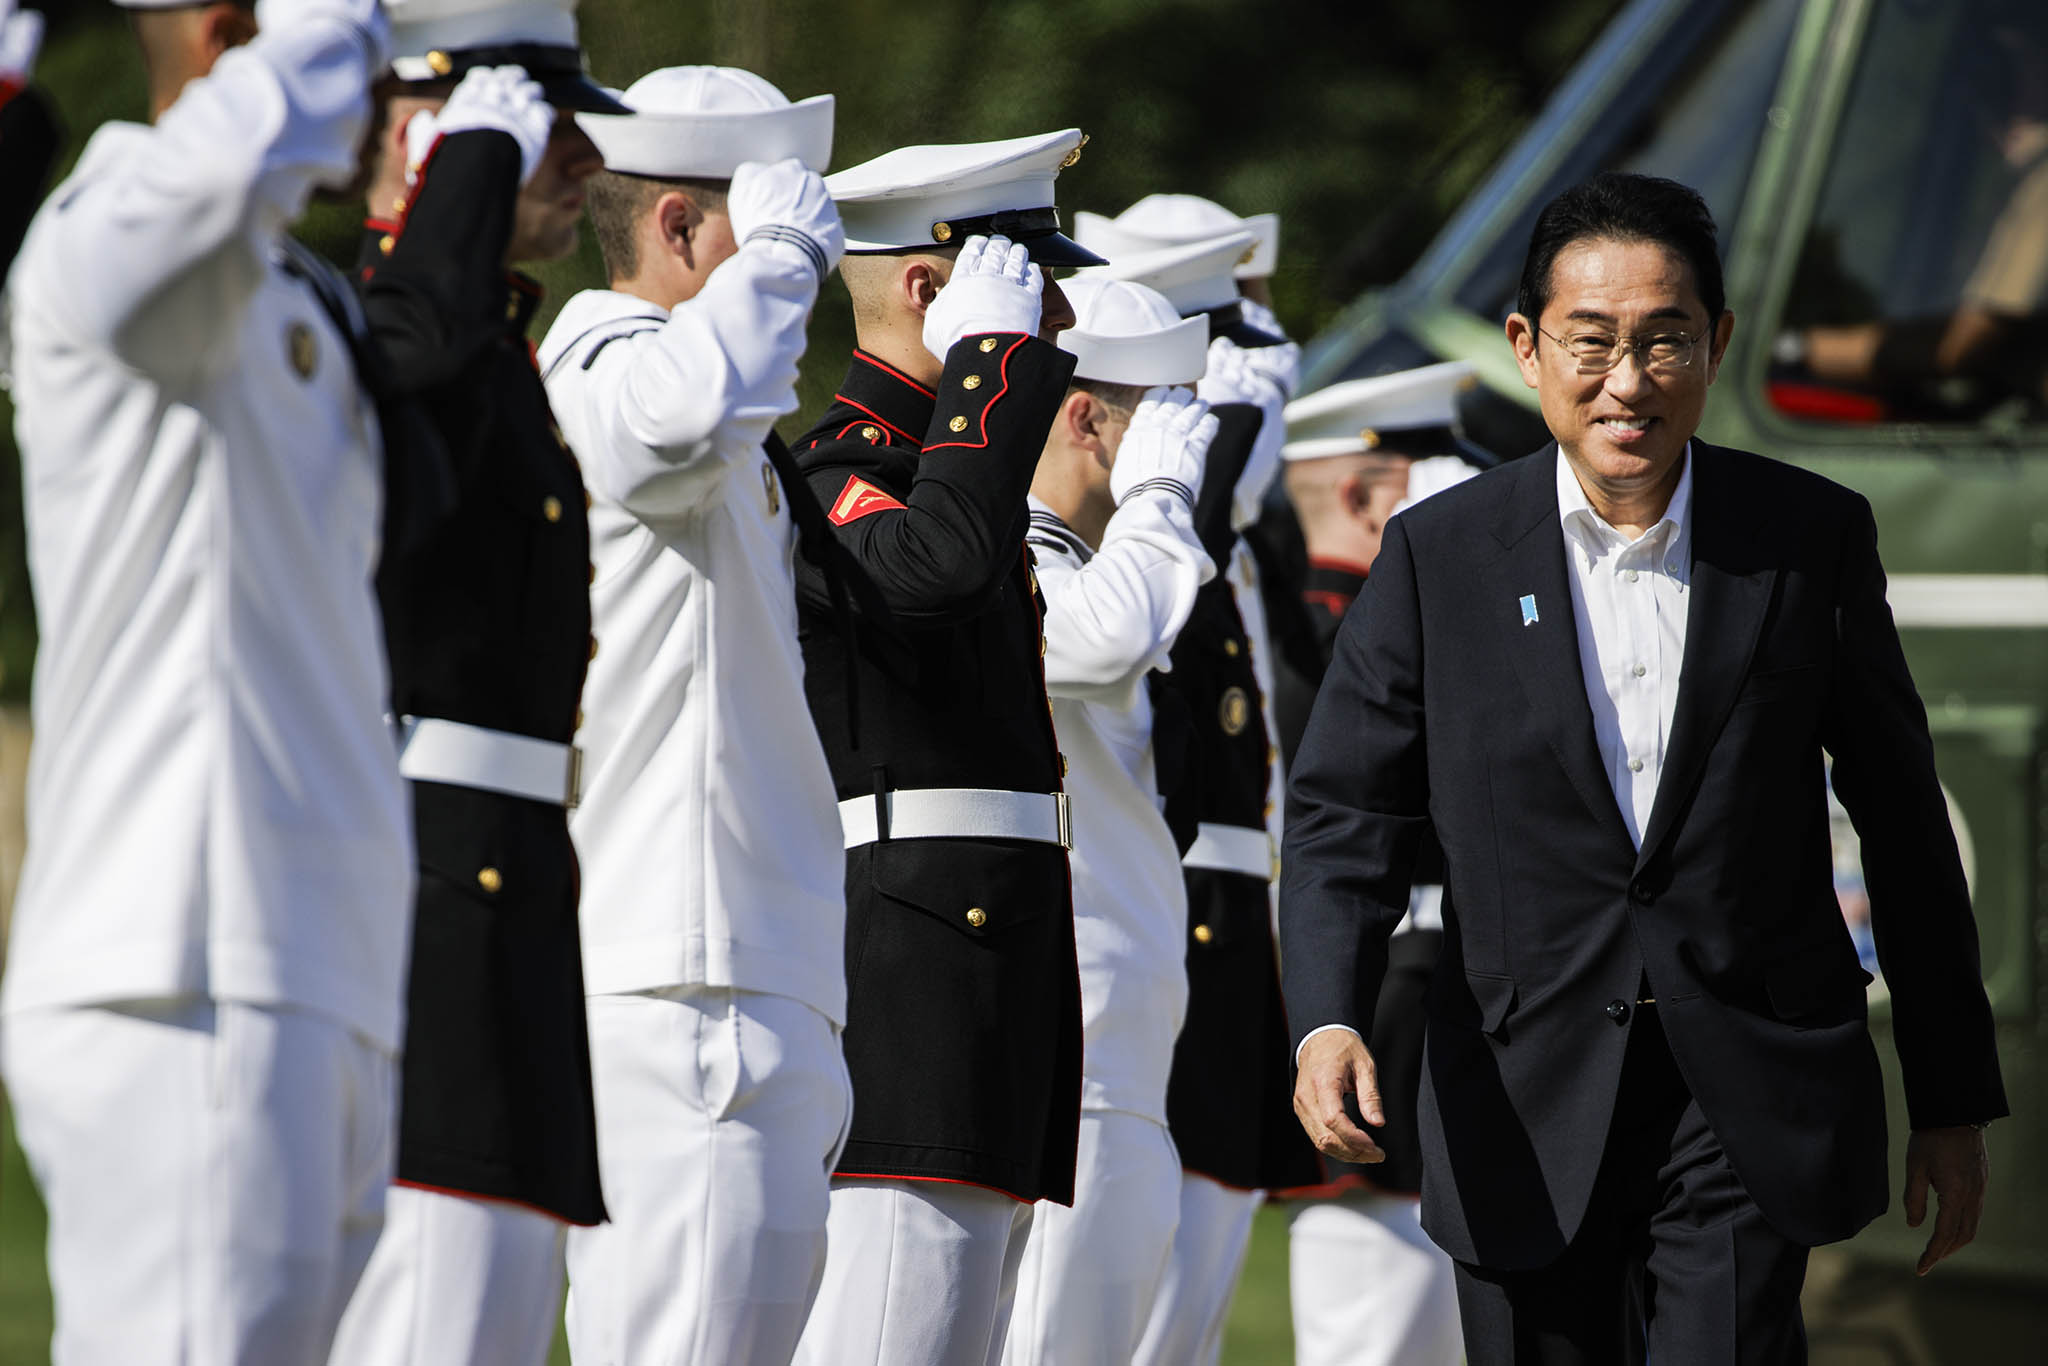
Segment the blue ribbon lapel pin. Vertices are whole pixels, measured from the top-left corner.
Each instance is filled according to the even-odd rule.
[[[1534,595],[1523,595],[1519,601],[1523,627],[1527,627],[1538,623],[1540,617]]]

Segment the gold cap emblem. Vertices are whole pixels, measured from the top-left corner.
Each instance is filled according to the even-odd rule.
[[[286,331],[286,348],[288,359],[295,373],[303,380],[313,377],[318,361],[318,347],[315,335],[310,327],[302,321],[294,321]]]
[[[1060,169],[1064,170],[1072,167],[1079,161],[1083,150],[1090,140],[1089,135],[1083,133],[1080,141],[1070,153],[1061,162]]]
[[[1369,427],[1361,429],[1358,438],[1367,450],[1376,449],[1381,443],[1381,436],[1375,429]]]
[[[1238,259],[1238,265],[1248,265],[1252,263],[1257,253],[1257,244],[1255,243],[1247,248]]]
[[[942,244],[949,242],[954,233],[950,222],[941,220],[933,223],[931,229],[931,236],[934,241]]]
[[[437,76],[447,76],[453,71],[453,61],[445,51],[433,50],[428,53],[425,59],[428,66]]]
[[[1241,687],[1233,686],[1225,691],[1221,699],[1219,709],[1219,722],[1224,733],[1229,736],[1237,736],[1245,730],[1250,718],[1250,707],[1247,694]]]

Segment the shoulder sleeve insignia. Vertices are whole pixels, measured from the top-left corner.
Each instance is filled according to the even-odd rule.
[[[847,483],[835,500],[829,512],[829,518],[836,525],[844,526],[869,514],[892,509],[901,509],[905,506],[901,501],[858,476],[849,476]]]

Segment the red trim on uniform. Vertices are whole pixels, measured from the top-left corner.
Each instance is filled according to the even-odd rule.
[[[1344,594],[1329,590],[1304,589],[1301,595],[1304,602],[1323,606],[1335,614],[1343,614],[1355,599],[1355,595]]]
[[[1311,555],[1308,560],[1309,567],[1356,575],[1362,578],[1369,576],[1369,565],[1332,556],[1317,556]]]
[[[514,1198],[490,1195],[393,1177],[392,1185],[473,1201],[504,1205],[533,1212],[565,1224],[584,1227],[595,1227],[595,1223],[585,1224],[567,1218],[557,1212]]]
[[[865,420],[856,420],[849,423],[837,433],[835,439],[846,439],[849,433],[853,433],[862,428],[873,431],[873,424]],[[886,444],[886,440],[879,431],[874,431],[874,435],[869,441],[869,445],[877,445]],[[819,445],[821,441],[813,441],[812,447]]]
[[[0,107],[3,107],[15,97],[20,94],[25,87],[22,83],[8,79],[0,79]]]
[[[883,371],[930,398],[937,398],[935,391],[856,346],[853,353],[854,358],[865,362]]]
[[[866,414],[868,419],[884,427],[914,444],[921,444],[921,438],[890,422],[863,404],[842,394],[834,394],[835,400],[846,404]]]
[[[851,475],[829,510],[828,517],[835,525],[844,526],[867,515],[888,510],[902,510],[905,506],[901,501],[859,476]]]
[[[989,1190],[1025,1204],[1034,1203],[1003,1188],[986,1183],[957,1178],[889,1173],[858,1172],[841,1170],[832,1173],[832,1180],[863,1180],[923,1182],[939,1184],[956,1184]]]
[[[987,414],[1007,392],[1009,385],[1007,374],[1007,364],[1014,352],[1032,338],[1019,334],[1017,339],[1003,354],[1000,364],[1001,389],[987,399],[979,415],[981,439],[977,442],[963,441],[940,442],[923,448],[928,451],[949,447],[986,448],[989,443],[986,421]]]

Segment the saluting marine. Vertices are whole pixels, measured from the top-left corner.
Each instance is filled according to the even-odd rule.
[[[848,1083],[837,1031],[845,1016],[843,863],[831,777],[805,708],[792,557],[834,550],[825,516],[771,428],[796,406],[794,387],[810,309],[844,239],[821,174],[831,155],[834,98],[823,94],[793,104],[765,79],[732,67],[684,66],[651,71],[622,93],[630,114],[585,118],[608,163],[592,186],[591,211],[611,287],[576,294],[553,323],[539,353],[551,397],[591,484],[597,652],[587,693],[585,796],[573,826],[585,859],[584,940],[598,1096],[598,1135],[613,1223],[571,1236],[568,1341],[576,1359],[608,1363],[787,1363],[824,1267],[829,1172],[848,1120]]]
[[[1214,569],[1195,532],[1195,503],[1218,422],[1189,387],[1205,368],[1208,337],[1204,319],[1182,319],[1159,293],[1128,282],[1083,278],[1068,286],[1078,321],[1059,340],[1077,359],[1075,378],[1048,437],[1032,487],[1030,544],[1045,598],[1046,682],[1071,771],[1074,904],[1084,1023],[1082,1119],[1073,1205],[1043,1205],[1034,1217],[1002,1359],[1007,1366],[1127,1366],[1145,1328],[1179,1220],[1181,1164],[1167,1129],[1167,1081],[1188,992],[1183,950],[1187,909],[1178,842],[1160,806],[1175,760],[1155,753],[1151,683]]]
[[[572,742],[590,642],[585,498],[575,462],[558,437],[525,337],[540,290],[511,263],[559,258],[576,247],[580,186],[601,163],[570,111],[618,107],[583,75],[572,0],[388,0],[395,52],[371,207],[358,273],[364,313],[386,369],[386,394],[411,401],[445,451],[445,489],[402,471],[392,478],[390,522],[407,530],[378,569],[402,771],[411,781],[420,874],[410,971],[396,1170],[386,1228],[338,1332],[333,1361],[398,1366],[541,1366],[552,1340],[561,1294],[566,1226],[603,1220],[577,930],[578,867],[567,824],[578,772]]]
[[[154,127],[107,122],[33,222],[12,277],[16,409],[32,584],[42,632],[32,706],[36,737],[27,790],[28,845],[1,998],[0,1057],[21,1141],[49,1208],[55,1361],[128,1365],[205,1360],[319,1366],[384,1215],[413,885],[409,803],[384,717],[388,680],[372,576],[380,545],[380,434],[374,404],[321,291],[346,294],[345,281],[290,250],[283,232],[316,192],[357,184],[373,79],[385,69],[386,21],[375,0],[266,5],[262,34],[248,5],[130,3],[148,71]]]
[[[904,148],[829,178],[847,228],[846,278],[860,344],[834,402],[797,446],[797,458],[842,539],[879,588],[903,633],[899,643],[864,632],[851,678],[858,688],[857,726],[850,724],[846,646],[832,629],[825,586],[807,566],[798,573],[807,691],[835,783],[846,855],[848,1021],[843,1041],[854,1087],[854,1120],[832,1192],[826,1279],[796,1359],[815,1365],[992,1362],[999,1351],[1033,1200],[1071,1201],[1080,1087],[1081,1024],[1060,759],[1041,669],[1040,606],[1025,551],[1026,492],[1074,364],[1050,339],[1073,315],[1042,269],[1094,261],[1058,231],[1052,183],[1083,140],[1072,130],[994,143]]]
[[[1196,513],[1197,532],[1220,573],[1203,590],[1174,647],[1167,683],[1184,702],[1192,725],[1198,831],[1184,858],[1190,917],[1184,951],[1190,994],[1168,1090],[1168,1117],[1185,1172],[1173,1253],[1136,1361],[1170,1363],[1215,1359],[1262,1189],[1315,1181],[1321,1168],[1290,1114],[1285,1029],[1270,923],[1278,778],[1269,709],[1271,666],[1254,567],[1238,532],[1253,520],[1278,464],[1283,384],[1267,368],[1287,361],[1278,337],[1248,325],[1233,271],[1258,249],[1254,233],[1242,226],[1218,236],[1169,243],[1113,259],[1104,273],[1157,287],[1185,317],[1206,317],[1213,337],[1199,390],[1220,419]]]

